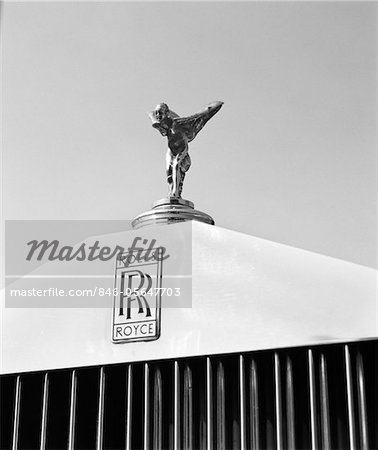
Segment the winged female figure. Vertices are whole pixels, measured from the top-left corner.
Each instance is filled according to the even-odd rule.
[[[168,105],[164,103],[160,103],[149,115],[152,121],[152,126],[158,130],[163,136],[167,136],[168,142],[168,148],[166,156],[166,164],[167,180],[169,187],[169,198],[181,198],[181,193],[186,172],[190,169],[191,160],[188,152],[189,148],[188,144],[194,139],[210,118],[214,116],[219,111],[223,104],[221,101],[216,101],[205,106],[202,110],[195,114],[187,117],[181,117],[173,111],[169,109]]]

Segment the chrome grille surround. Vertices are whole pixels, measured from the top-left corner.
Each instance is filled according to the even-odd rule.
[[[376,389],[378,340],[336,344],[300,348],[269,350],[238,354],[217,355],[179,359],[8,375],[1,376],[2,438],[1,449],[105,449],[241,449],[360,449],[366,450],[378,447],[378,401]]]

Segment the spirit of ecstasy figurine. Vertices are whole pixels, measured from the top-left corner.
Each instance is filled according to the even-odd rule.
[[[223,104],[220,100],[206,105],[202,110],[195,114],[188,117],[180,117],[174,112],[164,103],[160,103],[149,115],[152,121],[152,126],[157,129],[163,136],[167,136],[168,142],[168,148],[166,158],[166,164],[167,180],[169,187],[169,198],[173,198],[180,199],[186,172],[190,169],[191,161],[188,151],[189,149],[188,143],[194,139],[210,118],[214,116],[219,111]]]

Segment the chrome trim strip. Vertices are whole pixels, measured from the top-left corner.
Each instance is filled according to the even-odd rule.
[[[41,429],[40,440],[40,450],[45,450],[46,446],[47,426],[47,422],[48,400],[49,378],[49,374],[47,371],[44,376],[43,390],[42,405]]]
[[[356,357],[357,383],[358,401],[359,420],[360,438],[360,444],[361,450],[369,450],[368,435],[368,425],[367,418],[365,381],[363,361],[362,356],[360,350],[358,350]]]
[[[100,369],[99,391],[98,400],[98,409],[97,422],[96,445],[96,450],[103,450],[103,439],[104,417],[104,413],[105,379],[105,368],[102,366]]]
[[[292,449],[296,449],[295,438],[295,424],[294,401],[293,373],[292,360],[288,354],[286,357],[286,409],[287,439],[287,448]]]
[[[275,405],[276,427],[276,446],[277,450],[283,450],[283,434],[282,411],[282,398],[281,385],[280,362],[278,352],[274,352],[274,372],[275,394]]]
[[[250,364],[250,413],[251,440],[251,450],[260,450],[259,423],[259,412],[258,389],[258,374],[256,361],[252,360]]]
[[[19,427],[20,411],[21,399],[21,392],[22,382],[21,377],[19,374],[16,379],[15,396],[14,417],[13,422],[12,445],[12,450],[16,450],[18,449]]]
[[[77,388],[77,374],[76,370],[73,370],[71,376],[71,381],[70,404],[70,408],[69,429],[68,446],[68,450],[74,450],[75,433],[76,415],[76,410]]]
[[[322,446],[323,450],[330,450],[331,446],[330,429],[329,404],[328,385],[327,364],[326,359],[324,353],[320,353],[320,365],[319,369],[320,381],[320,407]]]
[[[349,346],[345,344],[344,348],[345,364],[347,387],[347,399],[348,419],[349,441],[349,446],[350,450],[356,450],[356,439],[355,420],[354,415],[353,396],[352,373],[351,360]]]
[[[318,450],[317,422],[316,403],[316,393],[315,374],[313,353],[312,349],[308,349],[308,370],[309,376],[310,410],[311,437],[311,446],[312,450]]]

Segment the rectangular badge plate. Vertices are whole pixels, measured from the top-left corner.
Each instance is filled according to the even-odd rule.
[[[158,257],[152,257],[144,258],[144,252],[127,252],[118,255],[116,266],[114,296],[112,318],[112,343],[122,343],[140,341],[150,341],[158,339],[160,335],[161,309],[162,267],[162,259]],[[155,249],[154,256],[159,255],[159,249]]]

